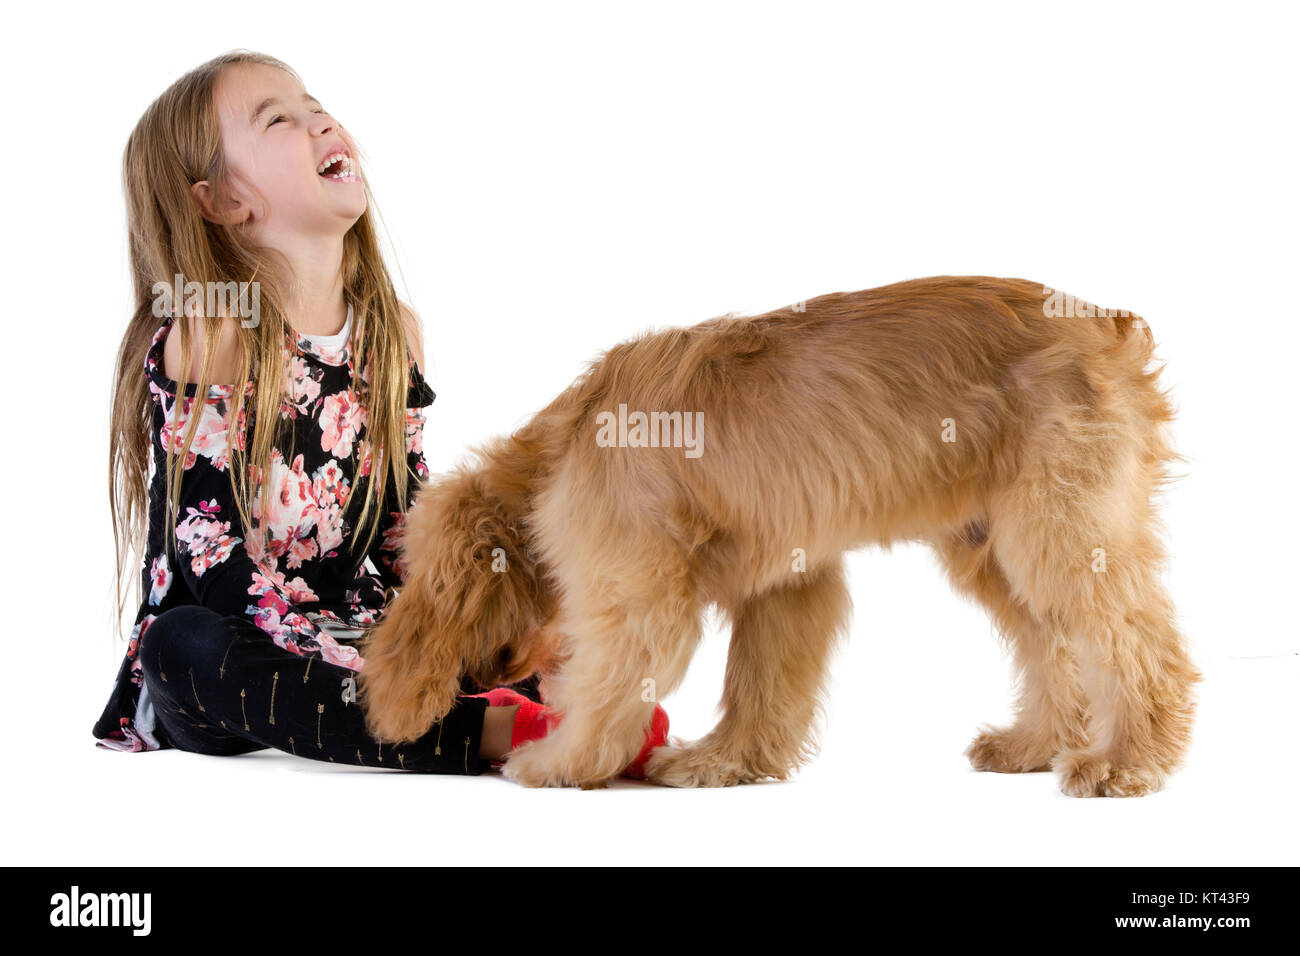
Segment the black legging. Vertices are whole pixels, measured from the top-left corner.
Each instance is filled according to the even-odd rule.
[[[484,716],[488,703],[484,698],[463,697],[423,738],[404,744],[379,743],[366,730],[362,710],[355,697],[357,672],[315,657],[301,657],[274,644],[270,637],[247,618],[224,615],[198,604],[173,608],[158,616],[145,630],[139,649],[144,682],[155,705],[159,731],[176,749],[208,755],[233,755],[270,748],[310,759],[426,773],[478,775],[491,768],[491,760],[479,756]],[[519,692],[538,700],[535,677],[514,686]],[[468,677],[463,680],[463,694],[481,691]]]

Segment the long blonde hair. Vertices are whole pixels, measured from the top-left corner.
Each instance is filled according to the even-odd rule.
[[[171,286],[177,273],[187,282],[259,282],[259,323],[250,329],[237,322],[238,377],[229,397],[229,423],[253,424],[251,441],[231,424],[229,471],[234,499],[246,533],[262,544],[252,553],[265,554],[266,520],[253,527],[250,470],[260,484],[260,516],[271,515],[272,482],[259,479],[271,475],[272,450],[277,444],[289,352],[285,334],[294,334],[282,311],[289,265],[276,250],[255,244],[235,226],[213,223],[202,216],[190,187],[197,181],[210,180],[219,204],[229,183],[214,92],[220,73],[231,64],[252,63],[277,67],[298,78],[290,66],[268,55],[240,49],[221,54],[179,78],[147,108],[130,135],[122,158],[135,308],[118,349],[111,398],[109,474],[110,505],[116,548],[116,618],[119,636],[124,605],[122,579],[130,548],[143,555],[146,544],[152,407],[143,361],[161,322],[154,312],[154,283]],[[367,442],[354,447],[354,456],[369,447],[372,467],[365,488],[362,510],[349,547],[354,554],[368,520],[364,549],[370,548],[387,495],[403,511],[407,505],[406,408],[408,361],[406,332],[398,298],[381,253],[371,212],[377,206],[363,175],[367,210],[345,235],[341,270],[345,299],[353,308],[354,387],[368,409]],[[165,541],[174,541],[181,476],[207,394],[223,317],[203,315],[203,361],[184,433],[167,459]],[[172,421],[174,430],[181,414],[195,344],[187,321],[180,321],[180,370]],[[246,408],[243,383],[256,382]],[[142,598],[142,578],[136,574],[136,602]],[[368,383],[358,372],[368,366]]]

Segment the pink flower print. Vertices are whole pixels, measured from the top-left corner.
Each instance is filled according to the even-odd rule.
[[[330,663],[356,671],[360,671],[364,665],[364,660],[355,647],[348,645],[341,645],[328,633],[321,631],[317,639],[322,658]]]
[[[400,559],[407,518],[407,512],[390,512],[391,523],[385,531],[380,549],[387,556],[380,559],[403,581],[406,577],[404,567]]]
[[[151,588],[148,603],[152,605],[159,605],[169,590],[172,579],[172,575],[169,568],[167,554],[163,553],[154,559],[151,565]]]
[[[286,396],[281,409],[282,418],[288,418],[308,414],[320,395],[321,384],[318,378],[312,375],[310,366],[302,357],[293,357],[290,362],[286,375]]]
[[[401,551],[407,518],[407,512],[390,512],[391,523],[385,531],[382,548],[387,551],[395,552]]]
[[[406,449],[408,454],[413,453],[419,454],[423,452],[422,439],[425,416],[421,409],[412,409],[407,411],[406,420]]]
[[[278,646],[300,655],[306,653],[300,644],[315,639],[315,629],[309,620],[292,608],[290,602],[314,602],[318,597],[300,577],[286,583],[281,573],[265,573],[259,570],[255,573],[248,591],[257,601],[246,609],[257,626],[270,635]]]
[[[326,553],[338,547],[343,543],[344,537],[343,521],[342,517],[343,511],[339,504],[331,503],[318,508],[316,528],[317,534],[316,542],[321,553]]]
[[[247,448],[246,442],[248,410],[246,403],[239,411],[237,432],[233,444],[235,448],[244,453]]]
[[[376,623],[379,619],[379,613],[374,609],[359,606],[350,617],[354,626],[367,627]]]
[[[313,493],[316,500],[321,507],[337,502],[339,505],[346,506],[350,491],[345,473],[336,460],[331,459],[313,473]]]
[[[143,678],[142,663],[139,657],[140,640],[151,623],[156,619],[156,615],[151,614],[144,618],[134,626],[129,639],[127,657],[131,660],[130,679],[133,684],[139,686],[143,685]]]
[[[257,626],[271,636],[274,643],[278,646],[300,656],[305,652],[298,646],[297,632],[283,620],[288,611],[283,602],[264,596],[263,603],[248,608],[248,613],[252,613],[252,620]]]
[[[323,623],[330,622],[341,625],[345,623],[337,614],[327,609],[308,613],[309,620],[318,630],[311,642],[304,642],[318,650],[322,658],[328,662],[356,671],[361,669],[364,661],[355,648],[347,644],[341,644],[328,632],[323,629]]]
[[[188,423],[188,416],[183,412],[174,423],[172,419],[174,404],[169,406],[164,397],[162,404],[164,419],[164,423],[160,431],[160,439],[164,450],[170,453],[178,451]],[[190,445],[184,464],[185,471],[191,469],[197,460],[197,435],[195,442]]]
[[[294,603],[319,603],[319,598],[309,585],[299,576],[287,581],[283,573],[259,568],[254,574],[254,578],[248,592],[249,594],[267,596],[270,603],[266,606],[276,607],[282,614],[285,609],[279,606],[285,604],[285,600],[277,592],[284,591],[288,601]]]
[[[221,414],[216,405],[204,403],[194,437],[189,449],[185,464],[187,471],[196,462],[196,455],[201,454],[208,458],[218,470],[225,471],[229,458],[228,435],[229,428],[228,415]],[[191,401],[186,399],[177,423],[173,426],[171,419],[173,409],[164,400],[163,409],[166,420],[160,432],[161,443],[166,451],[179,451],[188,424]]]
[[[138,645],[138,641],[142,638],[157,616],[152,614],[148,614],[142,619],[136,627],[133,637],[134,642]]]
[[[367,422],[367,409],[352,388],[325,397],[320,417],[321,434],[321,449],[337,457],[350,457],[352,453],[352,444]]]
[[[184,465],[184,470],[188,470],[192,468],[197,460],[197,454],[192,445],[190,449],[187,453]],[[173,447],[170,435],[164,435],[165,447],[170,451]],[[169,430],[170,426],[164,426],[164,432]],[[179,434],[183,435],[183,430]],[[177,444],[180,444],[178,439]]]
[[[194,574],[199,577],[210,568],[225,561],[236,545],[241,542],[242,538],[229,535],[231,524],[219,520],[220,507],[213,498],[210,502],[201,502],[199,508],[188,507],[186,519],[178,524],[176,530],[178,541],[183,543],[190,558]]]
[[[289,542],[284,553],[286,567],[290,569],[301,568],[305,562],[314,559],[320,551],[317,541],[313,538],[304,539],[295,539]]]
[[[96,748],[125,752],[139,752],[159,749],[156,742],[152,745],[134,728],[130,717],[120,717],[120,729],[111,732],[108,738],[96,742]]]
[[[249,547],[255,561],[265,563],[265,557],[277,558],[290,554],[289,567],[299,567],[303,561],[315,555],[316,544],[301,545],[301,541],[314,533],[318,515],[318,508],[311,481],[305,472],[304,455],[298,454],[291,465],[285,465],[277,449],[273,452],[271,470],[271,513],[269,522],[262,521],[260,489],[254,501],[252,516],[256,526],[260,528],[265,524],[267,531],[266,549],[269,554],[263,554],[260,542]]]
[[[249,588],[249,593],[257,597],[256,607],[263,610],[273,613],[277,623],[289,610],[289,605],[265,575],[255,573],[253,581]]]

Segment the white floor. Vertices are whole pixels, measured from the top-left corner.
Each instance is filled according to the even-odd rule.
[[[1195,745],[1187,767],[1159,794],[1136,800],[1075,800],[1060,794],[1050,773],[1017,776],[973,773],[961,753],[979,723],[1006,717],[1011,702],[1007,667],[980,611],[945,592],[924,551],[909,548],[852,557],[857,612],[852,636],[835,663],[828,724],[820,757],[792,781],[692,792],[621,780],[604,791],[527,790],[501,777],[424,776],[323,764],[270,751],[227,759],[174,752],[124,754],[96,749],[89,733],[114,672],[106,644],[92,667],[86,641],[49,645],[51,654],[84,657],[48,665],[71,667],[78,676],[77,699],[28,701],[24,713],[53,712],[53,725],[22,739],[12,738],[4,802],[7,863],[58,865],[145,864],[430,864],[502,862],[502,851],[529,862],[777,864],[803,862],[863,864],[1222,865],[1295,864],[1299,844],[1294,816],[1300,658],[1197,655],[1205,672]],[[686,684],[664,702],[677,734],[695,738],[708,730],[721,689],[726,636],[710,627]],[[897,588],[902,583],[938,585],[929,602],[916,602]]]

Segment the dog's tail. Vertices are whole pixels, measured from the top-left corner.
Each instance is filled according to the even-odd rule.
[[[1152,426],[1148,441],[1151,456],[1163,463],[1161,482],[1170,482],[1177,479],[1167,469],[1173,465],[1186,463],[1186,459],[1173,448],[1169,426],[1175,418],[1174,404],[1169,392],[1158,382],[1164,367],[1160,362],[1152,362],[1155,351],[1154,335],[1148,323],[1139,316],[1123,310],[1098,314],[1101,320],[1113,324],[1114,333],[1120,341],[1110,353],[1133,373],[1135,382],[1141,383],[1132,394],[1134,406]]]
[[[1146,321],[1140,317],[1124,310],[1106,314],[1113,323],[1116,333],[1125,345],[1125,349],[1144,366],[1154,356],[1155,344],[1153,333]]]
[[[1112,310],[1099,307],[1083,299],[1048,286],[1039,286],[1026,280],[1003,280],[1015,296],[1018,310],[1027,321],[1037,321],[1038,305],[1042,307],[1042,314],[1051,318],[1088,321],[1107,338],[1119,339],[1119,347],[1107,351],[1136,363],[1140,369],[1154,356],[1155,344],[1152,330],[1142,317],[1126,310]]]

